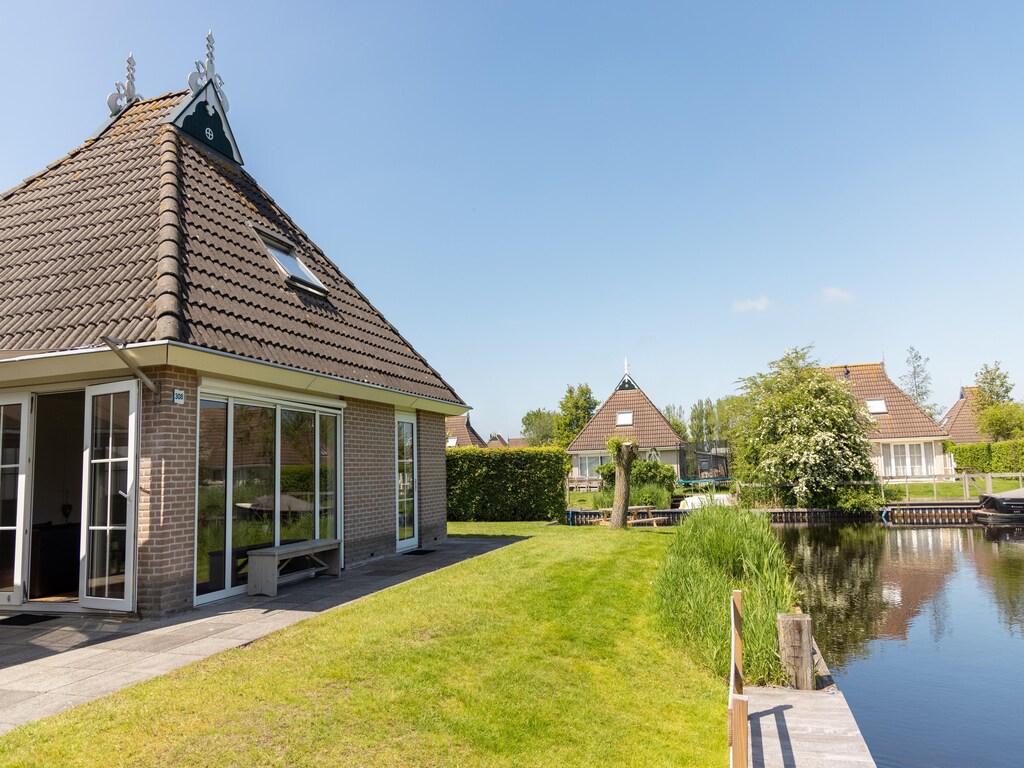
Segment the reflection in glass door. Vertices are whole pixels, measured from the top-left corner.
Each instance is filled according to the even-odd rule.
[[[83,484],[83,509],[85,517],[82,533],[82,571],[80,585],[80,604],[86,607],[131,610],[133,598],[135,531],[136,429],[137,391],[135,382],[119,382],[86,388],[86,437]]]
[[[396,475],[397,507],[397,550],[412,549],[418,547],[418,532],[416,486],[416,456],[415,419],[414,415],[396,414],[396,445],[397,471]]]
[[[22,418],[27,414],[26,399],[11,401],[0,401],[0,605],[17,605],[24,602],[22,556],[24,520],[25,468],[26,436]]]

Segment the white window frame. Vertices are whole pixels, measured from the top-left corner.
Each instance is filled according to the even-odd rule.
[[[337,416],[337,500],[337,535],[328,537],[341,539],[340,567],[345,568],[344,553],[344,416],[345,402],[315,395],[292,399],[291,394],[269,388],[210,379],[203,379],[198,389],[195,408],[196,436],[193,542],[198,530],[199,514],[199,435],[201,412],[200,404],[203,399],[225,402],[227,407],[225,465],[225,548],[230,549],[232,539],[233,473],[233,451],[234,406],[247,404],[275,408],[274,481],[275,490],[274,539],[275,546],[280,542],[280,512],[278,508],[280,495],[280,413],[282,409],[314,412],[315,471],[314,537],[320,537],[319,488],[319,459],[320,413]],[[226,589],[198,596],[196,586],[196,573],[198,569],[198,548],[193,545],[194,553],[192,580],[193,604],[197,606],[247,592],[247,584],[233,587],[226,581]]]
[[[625,410],[623,411],[618,411],[616,417],[616,426],[633,426],[634,421],[633,416],[634,415],[632,410]]]
[[[418,443],[418,424],[416,413],[396,410],[395,415],[395,444],[396,450],[394,468],[395,492],[395,530],[396,552],[404,552],[419,548],[420,529],[419,508],[420,493],[419,480]],[[399,538],[400,534],[398,525],[399,505],[398,463],[397,447],[398,423],[407,423],[412,425],[413,445],[413,524],[414,534],[411,538],[403,540]]]
[[[888,414],[887,406],[884,398],[871,398],[865,400],[866,407],[869,413],[873,415]]]

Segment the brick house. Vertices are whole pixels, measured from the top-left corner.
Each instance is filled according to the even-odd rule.
[[[847,385],[874,421],[868,436],[872,451],[872,462],[877,475],[884,478],[925,477],[953,472],[952,457],[945,453],[943,443],[949,436],[946,430],[922,409],[887,376],[883,362],[825,367],[826,373]]]
[[[439,542],[446,537],[445,417],[467,412],[459,397],[243,168],[211,52],[205,71],[191,73],[189,90],[143,100],[135,97],[132,76],[110,97],[111,118],[80,147],[0,196],[0,611],[120,611],[150,616],[167,615],[246,591],[248,550],[291,542],[338,538],[343,566]]]
[[[448,416],[445,421],[446,447],[469,447],[486,448],[487,444],[471,425],[469,415],[461,416]]]
[[[950,441],[958,444],[963,443],[991,442],[991,436],[982,434],[978,429],[975,408],[978,387],[974,386],[965,386],[960,388],[960,397],[938,423],[948,432]]]
[[[567,448],[572,464],[569,480],[571,487],[582,487],[582,481],[598,479],[596,467],[610,461],[607,450],[607,441],[614,433],[630,439],[638,444],[638,458],[646,460],[655,460],[673,467],[678,478],[685,464],[685,443],[672,428],[663,414],[638,386],[627,370],[609,398],[601,405],[587,424]]]

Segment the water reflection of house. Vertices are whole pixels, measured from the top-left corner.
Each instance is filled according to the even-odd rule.
[[[911,622],[919,615],[929,602],[934,601],[939,595],[955,568],[954,552],[963,549],[962,531],[956,529],[908,529],[895,531],[879,566],[879,581],[887,608],[881,620],[879,636],[892,639],[906,639]]]

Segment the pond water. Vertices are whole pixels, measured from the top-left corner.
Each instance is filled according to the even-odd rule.
[[[815,637],[839,687],[847,699],[879,767],[1015,768],[1024,765],[1024,528],[886,528],[870,525],[849,526],[783,527],[778,530],[797,573],[803,596],[802,609],[812,615]]]

